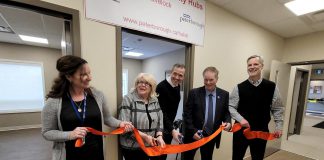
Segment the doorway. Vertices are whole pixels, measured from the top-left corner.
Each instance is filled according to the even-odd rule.
[[[299,135],[301,132],[303,117],[304,117],[305,105],[307,97],[307,89],[309,73],[308,71],[302,70],[297,69],[295,77],[295,80],[293,92],[293,97],[290,115],[289,125],[288,132],[288,136],[294,135],[295,134]]]
[[[311,118],[315,118],[324,120],[324,91],[323,93],[324,87],[324,63],[320,63],[318,64],[314,64],[313,67],[311,74],[310,88],[308,94],[308,99],[306,112],[306,116]]]
[[[117,100],[118,104],[121,104],[123,96],[127,94],[134,86],[134,81],[137,75],[143,72],[152,74],[155,78],[157,83],[167,79],[171,72],[172,67],[175,63],[184,64],[186,69],[185,78],[181,86],[180,92],[181,94],[181,98],[175,120],[182,119],[183,105],[186,100],[187,95],[192,86],[193,54],[192,45],[190,44],[153,35],[141,32],[123,28],[117,28],[117,66]],[[180,154],[178,155],[168,155],[168,159],[180,159]],[[119,159],[123,159],[120,154]]]
[[[17,84],[9,89],[15,96],[9,95],[14,98],[9,101],[18,102],[23,99],[22,108],[10,108],[10,110],[4,109],[3,106],[8,106],[7,104],[3,105],[6,100],[4,96],[0,96],[0,129],[1,133],[0,140],[6,146],[10,146],[9,148],[0,151],[1,158],[6,159],[50,159],[52,152],[51,146],[52,142],[45,140],[40,133],[41,116],[41,112],[43,105],[37,105],[32,108],[24,102],[33,98],[35,94],[21,94],[14,89],[19,87],[20,90],[29,90],[27,89],[16,85],[27,79],[36,77],[32,72],[26,73],[27,68],[31,71],[36,67],[24,65],[36,62],[42,69],[40,76],[43,78],[44,87],[41,96],[43,102],[52,85],[53,79],[57,76],[57,72],[55,68],[56,60],[63,55],[77,53],[73,55],[80,56],[80,42],[78,37],[80,37],[78,22],[75,23],[79,16],[75,10],[51,4],[41,1],[18,1],[0,1],[0,59],[4,59],[11,62],[19,62],[19,71],[15,72],[1,72],[3,77],[8,77],[5,79],[1,79],[9,83],[0,82],[2,85],[12,83]],[[23,78],[9,79],[9,74],[17,74],[26,72]],[[17,138],[21,140],[20,142],[26,144],[33,142],[33,146],[16,144]],[[29,91],[34,91],[40,94],[39,91],[34,88]],[[39,84],[39,81],[34,81],[35,84]],[[31,85],[24,85],[24,87],[30,87]],[[39,153],[36,158],[34,153]],[[20,148],[19,152],[15,148]],[[76,13],[73,15],[69,13]]]
[[[310,77],[311,77],[312,66],[308,61],[307,65],[300,65],[291,67],[290,75],[288,87],[287,100],[285,111],[283,134],[281,141],[281,149],[287,151],[304,155],[308,157],[317,159],[321,156],[318,155],[323,155],[322,151],[321,151],[324,146],[323,136],[322,136],[324,132],[323,129],[317,129],[309,125],[313,122],[307,118],[306,113],[306,104],[308,97]],[[303,93],[297,93],[301,91]]]

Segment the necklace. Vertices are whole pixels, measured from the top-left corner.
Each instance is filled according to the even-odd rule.
[[[69,95],[69,93],[67,93],[69,98],[74,111],[76,115],[81,122],[82,126],[84,122],[86,117],[86,109],[87,103],[86,105],[87,99],[87,95],[88,94],[84,93],[84,99],[82,100],[80,105],[77,105],[76,102],[73,101],[72,96]],[[80,113],[81,111],[82,113],[81,105],[83,101],[83,112],[81,116]]]
[[[82,104],[83,100],[82,100],[79,105],[74,101],[73,101],[75,105],[76,105],[78,109],[77,108],[78,112],[82,112],[82,108],[81,107],[83,103]]]
[[[70,94],[67,94],[67,95],[71,99],[71,101],[73,101],[74,104],[77,106],[78,109],[76,110],[80,113],[82,112],[82,108],[81,107],[82,107],[82,103],[84,101],[84,99],[81,101],[79,105],[73,100],[72,97],[70,96]],[[74,105],[72,104],[72,105]],[[72,103],[72,102],[71,102]]]

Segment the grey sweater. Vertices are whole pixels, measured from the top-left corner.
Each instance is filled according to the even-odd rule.
[[[51,141],[53,141],[53,147],[52,160],[65,160],[66,158],[65,145],[65,141],[71,140],[69,136],[69,135],[71,131],[63,131],[62,126],[60,121],[60,117],[62,105],[62,98],[48,98],[46,102],[41,115],[42,125],[42,134],[45,139]],[[104,124],[105,124],[111,127],[118,127],[121,121],[111,116],[107,105],[106,100],[102,92],[92,88],[91,90],[98,105],[101,112],[101,114]]]
[[[146,134],[150,135],[154,137],[157,131],[163,131],[163,116],[162,111],[159,105],[158,100],[156,97],[150,98],[149,102],[148,103],[147,111],[146,110],[145,103],[140,99],[135,91],[132,91],[132,92],[125,96],[124,96],[121,107],[120,108],[119,119],[125,121],[129,121],[140,131]],[[120,137],[120,141],[121,147],[128,149],[140,149],[138,144],[134,136],[133,132],[129,132],[129,133],[122,134]],[[148,111],[152,119],[151,128],[149,128],[149,121],[148,117],[147,112]],[[148,146],[147,142],[145,145]]]

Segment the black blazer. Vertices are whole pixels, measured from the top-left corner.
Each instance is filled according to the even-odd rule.
[[[188,99],[184,108],[183,114],[185,142],[189,143],[195,141],[192,137],[198,130],[202,130],[204,123],[205,116],[206,98],[205,100],[206,93],[205,86],[201,87],[190,90],[188,97]],[[226,122],[231,123],[231,118],[228,107],[229,99],[229,93],[226,91],[220,88],[216,87],[216,112],[215,117],[214,128],[218,129],[222,122]],[[216,147],[219,148],[219,147],[221,135],[220,133],[216,138]]]

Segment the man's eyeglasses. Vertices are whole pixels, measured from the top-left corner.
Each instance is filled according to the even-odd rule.
[[[151,86],[151,84],[145,81],[139,81],[138,80],[137,85],[143,85],[147,87],[148,86],[152,87]]]

